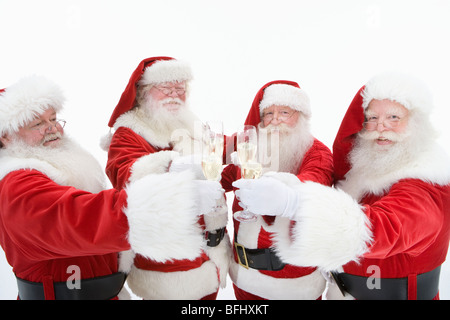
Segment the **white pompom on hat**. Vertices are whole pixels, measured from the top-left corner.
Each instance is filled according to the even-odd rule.
[[[34,75],[23,78],[16,83],[0,91],[0,131],[1,135],[15,132],[21,127],[25,125],[50,108],[52,108],[57,112],[63,109],[64,97],[61,88],[51,81],[44,77]]]

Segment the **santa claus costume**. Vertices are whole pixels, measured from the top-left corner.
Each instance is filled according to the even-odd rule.
[[[277,248],[272,239],[275,230],[284,229],[286,237],[289,237],[292,224],[288,219],[257,215],[257,222],[249,222],[241,223],[234,218],[234,258],[230,267],[230,275],[233,282],[237,299],[247,300],[260,299],[319,299],[325,287],[325,281],[320,272],[314,267],[301,267],[282,263],[276,254]],[[311,114],[309,98],[296,82],[279,80],[267,83],[259,91],[255,97],[245,123],[258,127],[261,137],[261,115],[266,108],[275,105],[286,106],[303,114],[298,121],[304,132],[285,154],[280,154],[280,158],[296,157],[298,161],[291,162],[280,171],[295,173],[289,177],[299,181],[313,181],[328,186],[332,185],[332,158],[331,151],[322,143],[311,135],[309,128],[309,121]],[[241,178],[240,166],[230,165],[224,169],[222,176],[222,185],[226,191],[234,190],[232,182]],[[233,213],[242,209],[235,197],[233,205]],[[276,174],[281,179],[286,178],[286,174],[281,172]]]
[[[110,119],[109,124],[114,130],[113,138],[102,146],[109,151],[106,172],[115,188],[121,189],[127,184],[148,173],[163,174],[168,171],[174,159],[194,153],[201,141],[201,131],[195,132],[195,116],[188,110],[182,110],[189,119],[189,128],[184,128],[183,138],[179,140],[179,134],[167,129],[155,129],[143,116],[141,108],[135,108],[137,86],[154,85],[166,82],[186,81],[187,86],[192,77],[190,66],[184,62],[168,57],[153,57],[142,60],[134,71],[124,92]],[[186,237],[184,245],[167,242],[167,246],[177,246],[177,252],[161,250],[155,259],[147,259],[134,252],[124,252],[121,256],[121,269],[128,274],[128,284],[135,294],[145,299],[215,299],[220,286],[225,286],[231,252],[231,246],[225,228],[227,221],[227,209],[225,205],[219,213],[200,215],[206,212],[199,212],[200,218],[197,225],[191,229],[192,237]],[[191,246],[191,238],[195,238],[200,234],[206,239],[196,254],[185,250],[185,246]],[[197,171],[195,179],[204,179],[203,175]],[[180,230],[174,228],[168,232],[176,235]],[[167,189],[163,191],[170,197],[173,190]],[[167,209],[163,206],[157,209],[163,212]]]
[[[192,200],[192,175],[188,173],[172,173],[165,176],[151,175],[130,183],[122,190],[104,190],[106,180],[103,172],[97,161],[69,137],[62,134],[60,146],[54,148],[38,146],[32,147],[17,142],[0,149],[0,243],[18,280],[19,299],[115,299],[125,280],[124,274],[118,271],[118,252],[131,249],[147,257],[152,257],[154,252],[169,240],[178,241],[191,232],[184,231],[182,235],[159,234],[165,229],[178,225],[194,225],[196,220],[195,204]],[[63,96],[60,88],[43,77],[33,76],[21,80],[0,93],[0,134],[12,134],[49,108],[53,108],[55,112],[62,110]],[[179,209],[186,218],[149,219],[145,216],[162,204],[168,205],[171,213]],[[176,187],[167,176],[177,176],[176,190],[187,195],[188,199],[175,200],[159,190]],[[199,254],[198,246],[202,243],[202,238],[197,236],[197,244],[190,251],[194,254]],[[79,281],[79,288],[69,289],[66,282]],[[166,252],[174,251],[171,247]]]
[[[298,209],[292,217],[297,221],[294,232],[294,240],[288,239],[282,234],[278,234],[273,238],[279,247],[279,253],[282,260],[299,266],[319,266],[324,270],[332,271],[336,282],[332,281],[327,292],[327,298],[386,299],[438,299],[439,269],[446,257],[450,235],[450,159],[436,143],[434,131],[428,119],[432,105],[430,93],[421,82],[407,75],[392,73],[377,75],[358,91],[344,117],[334,143],[333,150],[336,184],[336,190],[312,182],[300,183],[294,187],[299,197]],[[360,147],[362,130],[365,119],[364,111],[373,99],[380,100],[387,99],[401,104],[409,111],[407,132],[404,139],[387,152],[378,149],[373,152],[369,149]]]

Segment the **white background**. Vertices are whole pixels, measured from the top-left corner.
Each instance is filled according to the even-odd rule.
[[[190,97],[191,108],[204,120],[218,118],[224,120],[226,133],[231,133],[244,121],[256,92],[267,82],[280,79],[297,81],[310,95],[313,110],[312,127],[315,136],[331,148],[336,133],[344,113],[359,88],[372,76],[382,71],[395,70],[406,71],[423,79],[430,87],[435,99],[434,122],[441,133],[441,142],[449,152],[450,124],[448,118],[449,101],[450,47],[450,2],[446,0],[415,1],[411,0],[380,1],[358,0],[279,0],[275,1],[261,0],[167,0],[163,1],[143,0],[118,1],[114,0],[39,0],[0,0],[0,88],[6,87],[23,77],[32,74],[44,75],[56,82],[64,89],[67,100],[62,117],[67,120],[66,132],[77,139],[105,165],[106,153],[98,147],[100,138],[108,132],[108,120],[134,69],[143,58],[164,55],[187,61],[191,64],[195,76]],[[2,255],[0,259],[0,299],[16,299],[15,281],[10,268]],[[450,299],[450,272],[445,267],[441,279],[441,298]],[[219,298],[234,299],[230,282]]]

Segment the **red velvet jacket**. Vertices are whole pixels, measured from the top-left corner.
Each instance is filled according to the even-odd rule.
[[[112,274],[117,272],[117,252],[130,249],[130,245],[126,239],[128,224],[123,208],[127,205],[125,191],[108,190],[94,194],[71,187],[57,184],[46,175],[36,170],[23,169],[10,172],[0,182],[0,242],[5,252],[8,261],[17,277],[34,282],[53,281],[57,282],[65,281],[73,274],[67,270],[68,266],[75,265],[80,268],[82,279]]]

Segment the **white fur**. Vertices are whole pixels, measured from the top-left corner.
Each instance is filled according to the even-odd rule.
[[[287,174],[281,175],[273,175],[297,190],[300,197],[299,206],[293,219],[297,222],[293,229],[291,238],[288,231],[289,226],[288,219],[284,224],[280,223],[272,228],[275,232],[274,241],[274,247],[282,261],[295,265],[309,267],[318,267],[325,271],[333,270],[351,261],[357,261],[367,251],[372,238],[370,222],[364,213],[363,209],[352,197],[341,190],[325,186],[312,182],[301,183],[298,179],[287,179]]]
[[[150,173],[155,174],[168,172],[168,169],[172,160],[179,156],[178,152],[172,151],[160,151],[155,153],[149,154],[140,158],[132,165],[131,170],[129,181],[135,181],[141,178]]]
[[[190,66],[186,62],[178,60],[161,60],[155,62],[150,66],[145,69],[144,73],[138,83],[140,85],[144,85],[149,84],[166,82],[183,81],[187,81],[193,79],[192,72]]]
[[[172,146],[174,150],[186,155],[201,151],[200,145],[202,132],[201,127],[201,123],[195,115],[188,109],[180,110],[178,115],[171,120],[170,118],[161,123],[156,119],[149,119],[145,111],[140,108],[135,108],[120,116],[116,121],[114,125],[114,129],[121,127],[129,128],[142,137],[153,146],[162,149]],[[150,124],[150,121],[159,126],[157,130]],[[109,146],[108,138],[105,137],[103,144],[107,143]]]
[[[153,130],[142,118],[139,112],[139,108],[135,108],[121,115],[116,121],[114,125],[114,129],[118,129],[120,127],[124,127],[128,128],[132,130],[136,133],[141,136],[152,145],[158,148],[166,148],[170,147],[171,138],[166,135]]]
[[[277,278],[265,275],[257,270],[251,268],[247,269],[241,266],[233,260],[230,269],[230,277],[235,285],[239,288],[260,297],[271,300],[314,300],[320,297],[325,288],[326,284],[325,280],[318,269],[309,275],[296,278]]]
[[[297,278],[282,279],[265,275],[254,269],[246,269],[235,262],[233,257],[230,267],[230,276],[233,282],[241,289],[261,297],[268,299],[316,299],[320,297],[325,287],[325,280],[317,270],[309,275]],[[268,225],[260,215],[257,215],[257,221],[250,223],[240,223],[237,242],[247,248],[252,249],[258,248],[258,238],[262,228],[269,232],[277,232],[283,229],[281,232],[289,234],[289,220],[277,217],[272,225]],[[298,178],[291,174],[270,172],[265,175],[271,176],[276,175],[280,177],[284,176],[286,180],[292,178],[298,181]],[[274,245],[275,250],[277,245]]]
[[[74,141],[67,136],[63,138],[64,140],[64,149],[46,149],[43,147],[31,148],[20,150],[20,147],[11,147],[11,149],[0,149],[0,180],[10,172],[17,170],[26,169],[30,170],[34,169],[43,173],[52,180],[61,185],[72,186],[79,189],[94,193],[98,193],[104,189],[106,185],[106,178],[97,160]]]
[[[153,260],[160,262],[176,259],[194,259],[200,255],[204,245],[200,228],[197,223],[198,218],[196,213],[194,184],[192,182],[192,175],[188,170],[178,173],[152,174],[133,182],[129,183],[125,189],[128,196],[128,206],[123,210],[128,218],[130,229],[128,239],[133,251]]]
[[[199,267],[186,271],[180,271],[167,273],[163,272],[151,271],[139,269],[133,266],[127,279],[129,287],[137,295],[147,300],[198,300],[205,296],[216,292],[219,285],[218,280],[216,266],[212,261],[207,261]]]
[[[232,250],[231,245],[230,238],[227,232],[219,245],[215,247],[206,246],[206,252],[209,257],[219,268],[220,282],[221,287],[226,287],[226,278],[228,273],[230,262],[232,258]],[[204,215],[205,227],[205,231],[213,231],[227,226],[228,220],[228,209],[224,198],[222,204],[222,210],[218,210],[217,212],[209,213]]]
[[[62,108],[64,98],[61,90],[57,85],[43,77],[39,76],[30,76],[20,80],[16,83],[7,88],[0,95],[0,134],[16,132],[21,127],[33,120],[37,116],[41,114],[50,107],[59,112]]]
[[[438,145],[433,143],[423,152],[417,153],[417,157],[411,161],[406,163],[400,168],[394,171],[389,171],[388,174],[373,176],[373,174],[369,180],[359,175],[354,175],[351,169],[346,175],[346,179],[338,183],[337,186],[358,200],[365,194],[371,193],[379,196],[389,190],[392,185],[400,180],[408,178],[413,179],[418,179],[430,183],[441,185],[446,185],[450,183],[450,158],[442,148]]]
[[[251,268],[247,269],[235,262],[233,257],[230,267],[230,276],[234,284],[241,289],[261,297],[268,299],[316,299],[320,297],[325,287],[325,280],[317,270],[309,275],[297,278],[282,279],[269,276],[263,274],[257,270]],[[258,215],[256,221],[251,223],[240,223],[237,242],[247,248],[253,249],[258,247],[258,239],[261,229],[265,229],[268,232],[276,232],[282,229],[282,232],[289,234],[289,220],[277,217],[273,225],[269,226],[262,217]],[[277,245],[274,245],[275,250]]]
[[[261,114],[264,109],[273,105],[278,105],[287,106],[293,109],[304,113],[307,117],[311,117],[311,112],[310,101],[309,97],[303,89],[298,88],[291,85],[281,84],[274,84],[267,87],[264,91],[264,95],[259,107]]]

